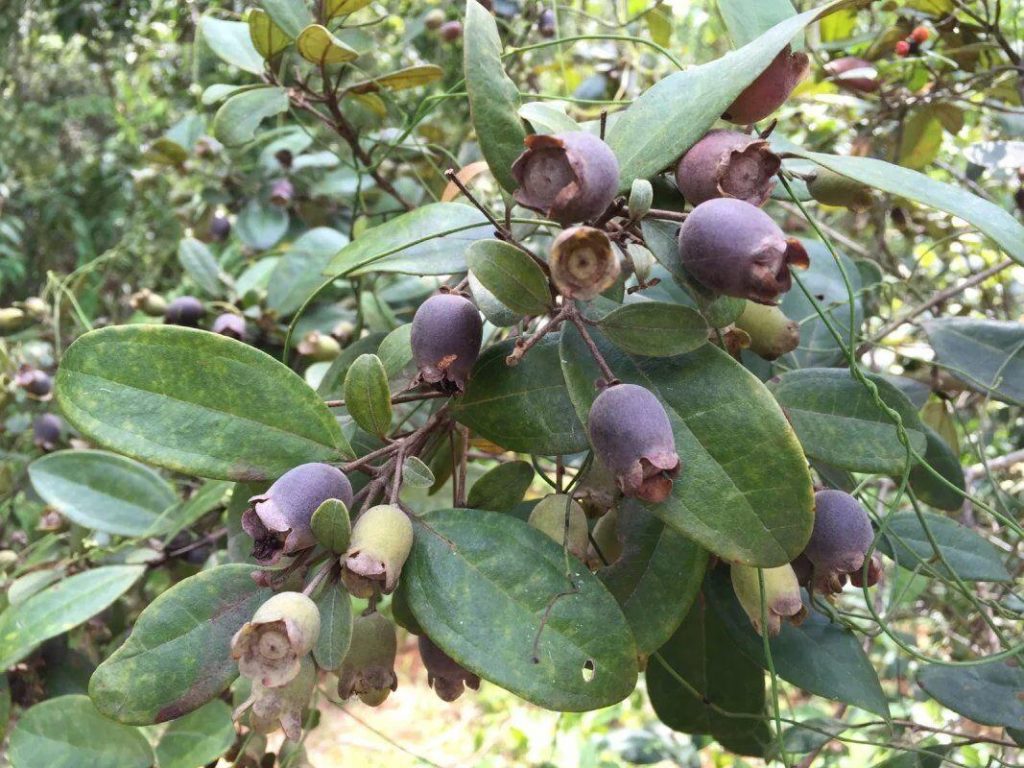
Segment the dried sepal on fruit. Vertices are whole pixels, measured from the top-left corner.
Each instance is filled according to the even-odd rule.
[[[413,541],[413,528],[408,516],[399,506],[387,504],[372,507],[362,513],[353,526],[349,548],[341,560],[342,567],[341,578],[350,593],[358,597],[369,598],[393,592],[397,584],[403,566],[410,553]]]
[[[459,698],[467,687],[473,690],[478,690],[481,682],[479,676],[465,669],[444,652],[425,635],[420,635],[418,639],[419,652],[428,676],[428,684],[443,701],[450,703]]]
[[[588,419],[588,434],[596,456],[615,476],[617,486],[625,495],[651,502],[663,502],[671,493],[674,478],[679,474],[680,462],[676,449],[673,431],[667,414],[659,401],[649,390],[634,384],[617,384],[605,388],[598,396],[591,407]]]
[[[766,304],[775,304],[779,296],[791,288],[790,267],[805,268],[810,264],[807,252],[798,239],[786,237],[778,226],[764,211],[746,202],[730,198],[716,198],[698,205],[687,217],[680,229],[678,245],[681,266],[695,279],[705,287],[718,293]]]
[[[788,318],[778,306],[766,305],[748,301],[743,312],[735,322],[736,326],[747,334],[748,338],[747,348],[766,360],[774,360],[796,349],[800,342],[800,328],[797,322]]]
[[[809,66],[809,57],[804,52],[793,52],[790,46],[786,46],[754,81],[748,85],[727,109],[722,117],[727,121],[737,124],[750,124],[761,120],[768,116],[781,106],[807,74]]]
[[[317,678],[316,668],[311,656],[307,655],[301,660],[297,673],[287,684],[277,687],[266,687],[257,680],[253,681],[250,697],[234,711],[234,719],[238,720],[249,709],[249,725],[256,732],[262,734],[270,733],[280,728],[289,740],[296,741],[300,739],[304,712],[308,706]]]
[[[526,150],[513,163],[511,170],[519,188],[513,193],[516,202],[563,224],[585,221],[603,214],[615,197],[619,181],[619,168],[617,160],[610,147],[596,135],[585,131],[573,131],[554,135],[536,134],[525,137]]]
[[[767,629],[769,636],[779,635],[783,618],[798,625],[806,614],[796,573],[789,563],[778,567],[761,569],[734,563],[731,567],[731,580],[736,595],[758,634],[763,634],[761,589],[758,571],[763,571],[765,613],[767,620]]]
[[[550,494],[539,501],[532,510],[528,520],[529,525],[549,536],[560,546],[565,542],[570,553],[581,561],[585,559],[589,542],[587,518],[582,506],[566,494]]]
[[[414,361],[418,369],[416,384],[425,383],[446,394],[459,394],[464,391],[472,368],[478,357],[482,340],[483,327],[479,311],[469,299],[454,293],[442,293],[429,298],[415,312],[411,330],[411,345]]]
[[[326,499],[339,499],[348,507],[352,502],[352,487],[348,479],[340,469],[323,463],[307,463],[294,468],[283,475],[264,493],[249,498],[249,508],[243,513],[241,521],[242,529],[254,539],[253,557],[262,564],[274,564],[283,555],[291,555],[315,545],[316,540],[310,526],[312,515]]]
[[[267,688],[276,688],[287,684],[298,675],[302,659],[308,655],[318,639],[320,630],[320,615],[316,604],[306,595],[296,592],[282,592],[273,596],[259,607],[251,619],[236,632],[231,643],[231,656],[238,662],[240,674]]]
[[[339,671],[338,695],[344,700],[357,695],[365,705],[378,706],[386,700],[389,694],[397,688],[397,679],[394,668],[397,651],[396,625],[377,611],[357,617],[353,623],[351,643]]]
[[[781,159],[772,151],[766,140],[735,131],[712,130],[691,147],[678,162],[675,175],[677,185],[686,200],[694,206],[717,197],[732,197],[757,206],[763,205],[770,197],[775,185],[775,177],[781,166]]]
[[[621,271],[620,261],[608,237],[602,230],[585,226],[577,226],[563,230],[553,241],[549,256],[550,278],[562,296],[583,300],[591,300],[614,284]]]

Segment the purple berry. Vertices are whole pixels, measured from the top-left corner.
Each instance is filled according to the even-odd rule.
[[[243,342],[247,336],[247,328],[245,319],[241,316],[233,313],[228,312],[220,315],[215,319],[211,327],[212,332],[232,338]]]
[[[775,184],[775,176],[781,166],[781,159],[771,151],[767,141],[733,131],[713,130],[700,139],[680,160],[676,170],[676,182],[680,191],[691,205],[696,206],[712,198],[727,197],[739,199],[756,206],[761,206],[769,199]]]
[[[850,494],[837,490],[823,490],[815,493],[815,519],[812,535],[803,552],[814,566],[817,573],[849,574],[862,568],[865,555],[874,537],[874,533],[866,511],[860,503]]]
[[[807,55],[801,52],[794,53],[788,45],[776,57],[762,73],[736,98],[723,115],[724,119],[736,124],[749,124],[764,119],[784,103],[796,86],[807,74],[809,62]]]
[[[432,296],[420,306],[414,316],[411,332],[411,345],[415,362],[419,370],[418,379],[447,394],[458,394],[464,391],[471,370],[479,354],[482,338],[482,323],[479,312],[473,303],[460,295],[449,293]]]
[[[200,319],[206,311],[203,304],[198,298],[191,296],[183,296],[174,299],[168,304],[165,313],[165,323],[189,327],[197,327]]]

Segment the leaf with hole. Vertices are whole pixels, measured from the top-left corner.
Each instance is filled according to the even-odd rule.
[[[435,643],[462,666],[534,704],[558,711],[584,711],[614,704],[632,693],[637,679],[636,647],[626,622],[613,597],[582,565],[567,579],[563,549],[544,534],[512,516],[484,511],[447,509],[431,512],[414,522],[415,538],[412,552],[402,571],[403,587],[416,620]]]
[[[96,669],[90,681],[89,694],[101,713],[120,722],[141,725],[173,720],[197,709],[221,694],[238,675],[238,668],[230,653],[230,639],[272,593],[253,582],[251,564],[220,565],[183,580],[164,592],[145,608],[126,641]]]
[[[157,524],[163,512],[177,502],[177,495],[171,485],[150,468],[129,458],[99,450],[64,450],[40,457],[29,465],[29,476],[36,491],[45,501],[74,523],[97,531],[126,536],[153,535],[170,529]]]

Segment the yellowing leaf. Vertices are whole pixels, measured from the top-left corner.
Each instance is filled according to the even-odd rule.
[[[314,24],[306,27],[300,34],[297,40],[298,51],[303,58],[315,64],[336,64],[355,60],[360,54],[337,38],[324,26],[318,24]]]
[[[265,60],[269,60],[285,49],[291,43],[291,39],[271,18],[266,12],[260,9],[253,9],[247,17],[250,38],[255,48]]]
[[[326,20],[330,20],[338,16],[347,15],[355,12],[365,7],[370,4],[371,0],[323,0],[323,13]]]
[[[423,86],[441,79],[444,70],[435,65],[419,65],[410,67],[380,76],[371,80],[356,83],[347,89],[350,93],[361,94],[376,92],[383,89],[392,90],[401,90]]]

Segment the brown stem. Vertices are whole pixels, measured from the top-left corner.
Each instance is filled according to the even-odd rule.
[[[430,391],[422,391],[396,395],[392,397],[390,402],[393,404],[398,404],[418,401],[427,399],[446,398],[451,396],[442,392]],[[342,399],[324,401],[326,406],[331,407],[344,407],[346,402]]]
[[[586,328],[585,324],[581,319],[577,311],[574,311],[566,318],[574,324],[591,354],[601,371],[607,385],[610,385],[618,381],[618,380],[608,365]]]
[[[506,365],[513,367],[517,365],[531,348],[552,331],[557,329],[568,316],[568,303],[542,328],[538,330],[531,336],[525,340],[520,336],[516,341],[513,351],[505,359]]]

